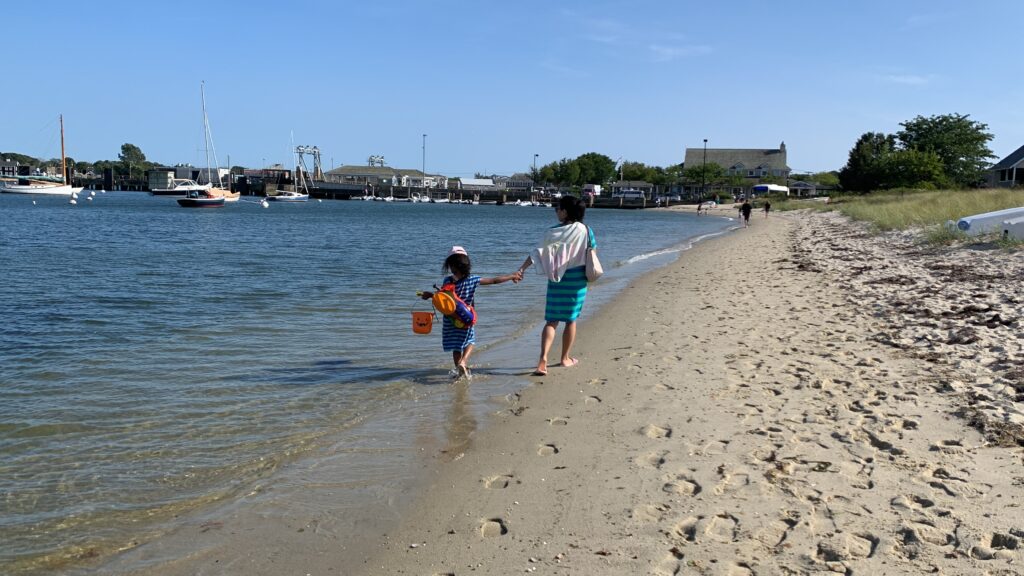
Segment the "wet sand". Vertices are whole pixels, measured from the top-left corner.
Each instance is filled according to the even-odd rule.
[[[755,212],[751,227],[700,245],[673,264],[644,277],[580,329],[577,368],[555,368],[519,394],[471,442],[462,456],[433,470],[431,484],[394,531],[369,551],[359,574],[803,574],[828,571],[850,574],[1012,574],[1024,560],[1024,469],[1021,428],[1024,353],[1020,336],[1022,255],[972,249],[922,249],[903,234],[878,238],[836,217],[796,213],[767,218]],[[288,564],[303,573],[322,574],[352,564],[327,553]]]

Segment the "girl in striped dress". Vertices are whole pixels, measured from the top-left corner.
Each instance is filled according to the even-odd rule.
[[[563,367],[576,366],[580,361],[570,355],[576,336],[576,321],[582,309],[586,296],[588,284],[586,277],[586,253],[588,249],[596,249],[596,241],[592,231],[582,223],[585,212],[585,203],[581,199],[563,195],[555,209],[560,223],[547,232],[543,244],[529,255],[520,268],[520,273],[535,263],[548,278],[545,314],[545,325],[542,332],[540,357],[534,375],[542,376],[547,374],[548,363],[547,358],[556,334],[558,323],[563,321],[562,348],[560,362]]]
[[[467,252],[462,246],[453,246],[443,265],[443,271],[446,275],[442,281],[442,285],[451,283],[455,285],[455,291],[461,300],[470,306],[475,306],[475,293],[478,286],[504,283],[510,280],[517,283],[522,279],[522,272],[518,271],[512,274],[486,278],[471,274],[472,265]],[[468,360],[473,351],[475,342],[475,326],[462,329],[456,327],[451,317],[444,316],[442,327],[442,343],[444,351],[451,352],[454,366],[449,374],[454,380],[461,377],[472,378],[468,365]],[[433,292],[422,292],[421,297],[428,300],[433,296]]]

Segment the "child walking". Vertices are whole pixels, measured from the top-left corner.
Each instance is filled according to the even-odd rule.
[[[446,275],[441,284],[454,284],[456,294],[469,306],[475,306],[475,291],[479,285],[501,284],[510,280],[517,284],[522,278],[522,272],[487,278],[471,274],[472,265],[467,252],[462,246],[453,246],[444,262],[442,270]],[[474,348],[475,340],[475,328],[471,326],[463,329],[457,328],[452,318],[444,315],[443,320],[442,339],[443,351],[451,352],[454,366],[449,374],[454,380],[461,377],[472,378],[468,363]],[[431,299],[433,292],[423,291],[420,296],[424,299]]]

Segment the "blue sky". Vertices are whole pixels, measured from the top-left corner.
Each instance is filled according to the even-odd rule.
[[[325,167],[364,163],[370,154],[382,154],[391,167],[420,168],[426,133],[426,171],[455,176],[526,171],[538,154],[538,166],[591,151],[660,167],[681,162],[686,147],[735,148],[770,148],[786,141],[790,166],[797,171],[840,169],[857,137],[867,131],[897,132],[899,123],[920,115],[960,113],[987,124],[995,137],[989,147],[1001,158],[1024,143],[1024,80],[1019,72],[1019,23],[1024,20],[1024,1],[1002,0],[629,1],[365,1],[133,2],[59,0],[42,5],[23,2],[4,8],[7,71],[0,97],[0,149],[44,157],[59,157],[55,115],[64,113],[69,155],[80,160],[115,159],[125,141],[139,146],[151,161],[205,165],[199,82],[205,80],[208,112],[219,162],[250,166],[289,161],[290,142],[319,146]]]

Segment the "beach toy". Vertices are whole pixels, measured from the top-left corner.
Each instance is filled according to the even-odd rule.
[[[412,311],[412,326],[414,334],[428,334],[431,332],[434,313],[425,311]]]
[[[431,299],[434,307],[440,313],[445,316],[451,317],[454,327],[458,329],[467,329],[473,326],[476,321],[476,316],[475,309],[471,306],[465,303],[456,293],[454,284],[449,283],[444,285],[434,293]]]

